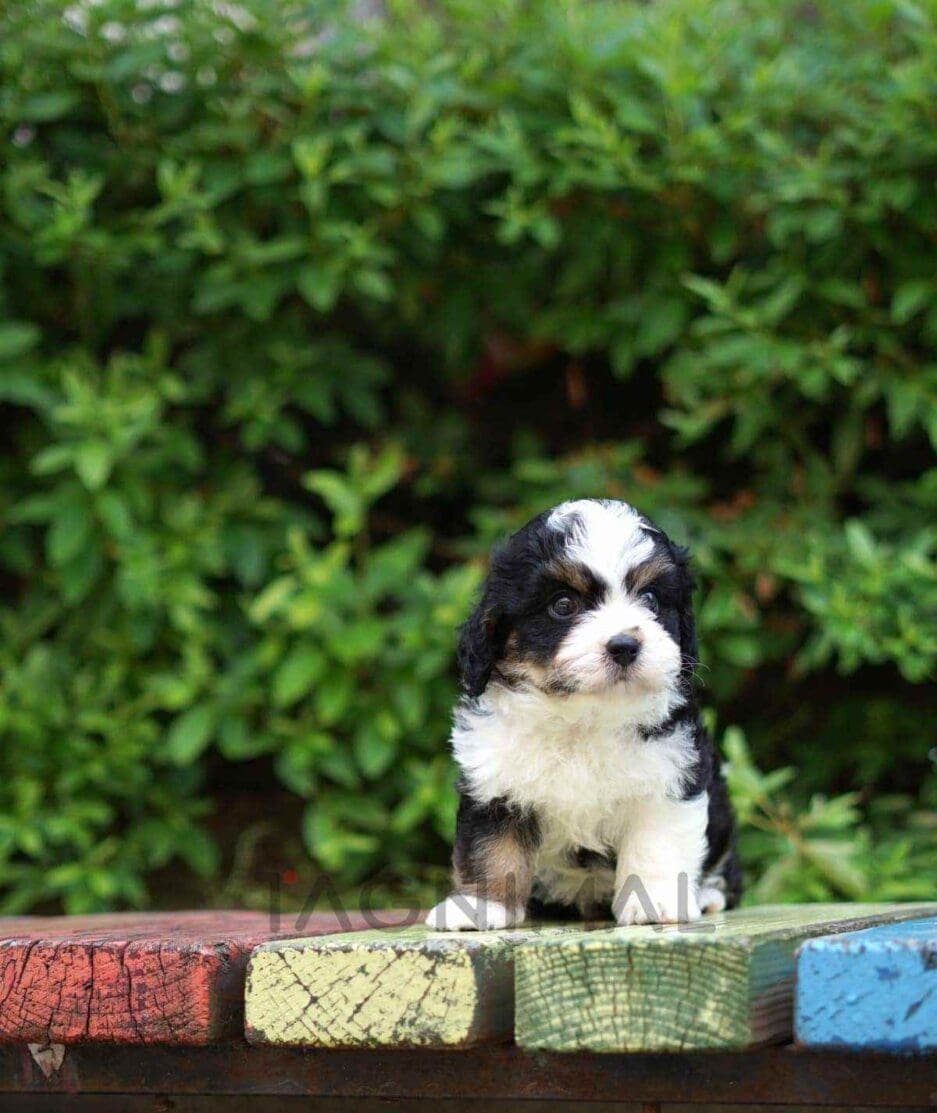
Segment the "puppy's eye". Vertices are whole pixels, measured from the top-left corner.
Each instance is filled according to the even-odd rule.
[[[553,599],[548,607],[548,611],[551,616],[560,619],[568,619],[578,613],[579,609],[579,603],[577,599],[571,595],[567,594],[560,594]]]
[[[660,607],[660,602],[658,597],[654,591],[646,591],[639,597],[639,601],[654,614],[658,614]]]

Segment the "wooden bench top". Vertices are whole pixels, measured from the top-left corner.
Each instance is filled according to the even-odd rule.
[[[695,924],[620,928],[597,925],[540,926],[497,932],[440,933],[427,928],[271,942],[258,948],[251,959],[246,989],[246,1033],[253,1042],[314,1047],[462,1047],[514,1038],[521,1047],[544,1051],[652,1052],[746,1048],[791,1040],[796,947],[808,938],[936,912],[935,904],[819,905],[765,906],[710,916]]]
[[[85,1094],[115,1110],[147,1095],[237,1095],[263,1109],[263,1096],[641,1102],[653,1109],[658,1103],[835,1105],[888,1108],[937,1107],[937,1067],[933,1058],[855,1054],[849,1041],[816,1049],[756,1046],[790,1041],[795,966],[829,974],[825,956],[836,955],[850,964],[811,991],[829,1015],[847,1015],[873,972],[878,1002],[866,1011],[887,1023],[919,1016],[916,1051],[928,1050],[935,1024],[930,1007],[937,905],[766,906],[717,916],[690,927],[620,929],[601,925],[549,925],[487,933],[440,933],[412,925],[413,913],[379,914],[384,931],[365,931],[373,917],[321,914],[271,927],[265,914],[241,912],[0,919],[0,1104],[29,1109],[27,1095]],[[866,977],[857,977],[851,963],[866,962]]]

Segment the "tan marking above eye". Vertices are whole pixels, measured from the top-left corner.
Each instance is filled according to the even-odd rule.
[[[587,570],[575,562],[556,559],[547,566],[547,573],[562,583],[567,585],[570,589],[583,595],[588,593],[592,585]]]
[[[674,570],[674,566],[671,560],[664,556],[654,557],[629,571],[626,577],[626,585],[631,592],[639,592],[650,586],[660,577],[666,573]]]

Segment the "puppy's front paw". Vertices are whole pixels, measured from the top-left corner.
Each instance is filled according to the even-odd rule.
[[[701,917],[700,907],[692,886],[688,885],[685,875],[671,877],[647,879],[630,879],[613,904],[618,925],[625,926],[659,923],[675,923],[696,921]]]
[[[442,931],[481,930],[496,930],[517,926],[523,922],[525,915],[524,907],[510,909],[499,902],[481,897],[465,894],[453,894],[435,906],[428,915],[425,922],[431,928]]]
[[[701,886],[698,895],[698,902],[702,912],[709,914],[724,911],[727,903],[725,894],[721,889],[714,885],[704,885]]]

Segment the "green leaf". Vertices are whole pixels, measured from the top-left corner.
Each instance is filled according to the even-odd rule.
[[[387,736],[373,726],[366,724],[356,732],[353,743],[353,749],[357,765],[368,779],[374,780],[380,777],[389,767],[397,754],[398,748],[395,738]]]
[[[861,899],[868,891],[868,877],[856,860],[856,849],[850,841],[829,839],[825,840],[811,838],[804,843],[804,854],[829,880],[842,893],[852,899]]]
[[[864,523],[855,518],[846,523],[845,532],[847,543],[851,553],[859,562],[868,567],[874,566],[878,558],[878,552],[874,537]]]
[[[297,277],[297,288],[308,304],[321,313],[325,313],[331,310],[337,301],[342,286],[342,275],[337,269],[317,264],[311,264],[301,268]]]
[[[74,452],[74,445],[70,443],[55,443],[44,448],[33,457],[30,463],[30,470],[37,475],[47,475],[70,468],[73,464]]]
[[[320,679],[327,665],[327,660],[319,647],[301,644],[294,647],[283,660],[274,675],[272,694],[274,704],[279,707],[289,706],[308,693],[309,689]]]
[[[100,541],[92,536],[73,558],[63,564],[59,571],[63,600],[70,606],[77,604],[87,597],[102,573],[104,566],[104,555]]]
[[[361,530],[366,512],[366,505],[359,492],[355,490],[344,476],[337,472],[326,470],[308,472],[304,477],[304,484],[310,490],[320,495],[335,516],[335,531],[341,537],[352,536]]]
[[[307,806],[303,816],[303,833],[306,844],[311,852],[326,869],[339,870],[345,866],[349,858],[355,855],[370,855],[380,846],[376,836],[351,831],[337,823],[327,806],[315,802]]]
[[[189,765],[199,757],[211,743],[216,724],[216,711],[210,704],[202,703],[194,706],[175,719],[171,726],[166,740],[165,753],[170,762],[179,765]]]
[[[93,520],[89,507],[84,503],[76,499],[60,503],[47,534],[46,549],[50,564],[59,567],[75,559],[88,546],[92,536]]]
[[[398,682],[393,693],[395,705],[404,726],[410,730],[416,730],[422,723],[427,713],[427,694],[425,689],[422,685],[405,679]]]
[[[389,444],[384,447],[376,457],[366,457],[363,453],[356,455],[357,445],[352,454],[352,469],[363,483],[363,487],[369,502],[375,501],[394,487],[402,476],[405,465],[405,457],[402,448],[396,444]]]
[[[891,311],[892,320],[899,324],[905,324],[935,300],[935,289],[931,280],[924,280],[918,279],[902,283],[896,290],[892,300]]]
[[[270,620],[272,616],[280,611],[295,592],[297,586],[295,578],[291,575],[284,575],[273,581],[257,596],[250,608],[250,616],[253,622],[260,624],[264,624]]]
[[[761,662],[762,652],[760,642],[757,636],[740,633],[730,633],[721,635],[718,640],[718,649],[721,656],[732,665],[742,668],[751,668],[756,666]]]
[[[288,745],[275,759],[275,769],[277,776],[287,788],[298,795],[308,797],[315,794],[318,784],[316,773],[316,760],[315,755],[301,741]]]
[[[97,490],[102,487],[109,477],[113,463],[110,445],[106,442],[98,440],[82,442],[75,450],[74,459],[76,471],[79,477],[88,489]]]
[[[319,767],[325,774],[337,783],[348,789],[353,789],[360,786],[360,777],[352,755],[349,750],[340,745],[336,745],[319,759]]]
[[[273,747],[273,740],[259,728],[250,729],[245,719],[237,716],[227,716],[220,724],[218,734],[218,749],[225,758],[234,761],[242,761],[252,759],[270,751]]]
[[[79,96],[75,90],[63,90],[34,93],[23,100],[17,108],[17,116],[19,120],[32,123],[45,123],[61,118],[73,110],[79,102]]]
[[[421,528],[408,532],[372,550],[368,557],[364,577],[369,593],[379,597],[385,592],[405,590],[411,577],[424,559],[429,545],[429,534]]]
[[[678,339],[687,319],[688,313],[683,301],[673,298],[659,298],[652,298],[644,308],[634,343],[635,351],[640,355],[655,355]],[[628,368],[620,363],[616,370],[620,373]]]
[[[361,270],[354,274],[353,281],[356,288],[363,294],[382,302],[388,302],[393,298],[394,292],[393,284],[385,273],[375,270]]]
[[[13,359],[22,355],[31,350],[38,342],[40,335],[39,329],[33,324],[25,322],[6,321],[0,324],[0,361]]]
[[[329,647],[336,659],[349,666],[355,665],[367,660],[379,658],[386,646],[386,637],[385,626],[378,617],[362,619],[343,626],[332,641]]]
[[[100,519],[111,536],[120,541],[127,541],[132,538],[134,527],[134,521],[128,501],[121,493],[115,490],[109,490],[101,493],[97,501],[97,508]]]
[[[349,708],[354,694],[354,680],[351,673],[346,671],[339,672],[333,671],[323,681],[314,694],[314,706],[318,720],[325,726],[331,726],[337,723]]]

